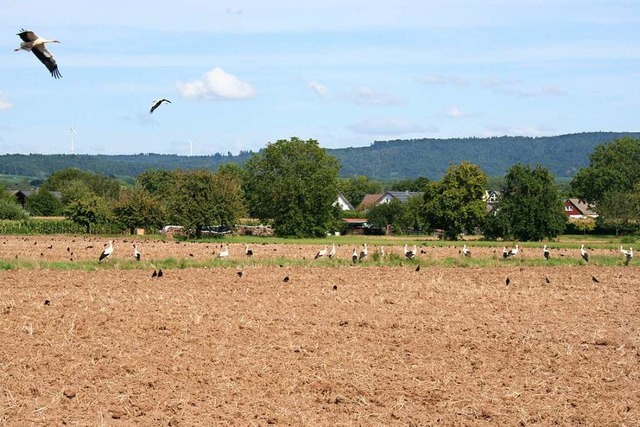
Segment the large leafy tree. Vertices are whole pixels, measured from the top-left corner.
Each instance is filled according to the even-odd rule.
[[[143,228],[157,230],[163,226],[165,214],[162,204],[156,199],[152,197],[144,188],[138,187],[122,189],[119,199],[113,204],[113,210],[116,220],[129,229],[132,235],[136,228]]]
[[[396,199],[392,199],[389,203],[380,204],[372,207],[368,210],[367,215],[368,222],[375,227],[386,229],[390,226],[395,230],[401,231],[403,227],[403,220],[405,213],[403,203]]]
[[[52,193],[41,188],[40,190],[30,196],[27,200],[27,209],[32,215],[43,216],[58,216],[63,214],[64,208],[62,201]]]
[[[206,170],[194,170],[179,175],[176,185],[169,203],[174,222],[183,226],[197,237],[201,236],[204,227],[221,225],[231,227],[235,224],[240,215],[244,214],[244,207],[242,201],[241,181],[235,174],[222,171],[216,173]]]
[[[608,191],[598,203],[597,208],[599,215],[598,219],[601,226],[615,229],[616,237],[622,232],[630,232],[637,228],[637,221],[640,216],[640,207],[638,202],[640,198],[640,185],[636,185],[633,191]]]
[[[430,180],[426,177],[419,177],[416,179],[406,179],[393,182],[390,187],[390,191],[401,191],[422,192],[426,190],[430,184]]]
[[[635,184],[640,181],[640,138],[623,137],[607,144],[597,146],[590,156],[590,166],[579,170],[571,183],[573,193],[581,199],[596,205],[605,199],[607,193],[622,192],[631,192]]]
[[[424,196],[424,209],[425,221],[435,228],[444,229],[447,238],[454,239],[464,231],[471,232],[482,225],[486,216],[486,204],[483,200],[487,177],[479,166],[466,162],[450,166],[440,182],[432,182],[427,186]]]
[[[65,217],[77,224],[84,226],[87,234],[91,232],[91,228],[96,225],[109,223],[113,218],[109,202],[105,199],[96,195],[90,195],[71,202],[66,208],[64,212]]]
[[[505,182],[498,207],[487,221],[485,236],[493,238],[497,237],[510,238],[527,241],[537,241],[547,238],[554,238],[563,232],[566,224],[566,217],[562,210],[562,202],[554,176],[544,167],[538,166],[534,169],[527,165],[517,164],[509,169],[505,177]]]
[[[245,166],[245,191],[248,207],[252,215],[264,221],[272,221],[276,233],[282,236],[323,236],[335,221],[336,210],[332,206],[338,194],[338,180],[339,162],[320,147],[317,141],[311,139],[306,141],[294,137],[289,140],[280,140],[270,144],[258,154],[254,154]]]
[[[590,156],[590,166],[580,170],[571,183],[572,192],[580,198],[594,205],[594,210],[599,214],[598,223],[603,226],[615,228],[617,234],[621,231],[631,231],[640,222],[640,210],[635,201],[638,196],[640,177],[640,138],[623,137],[607,144],[597,146]]]
[[[173,171],[154,169],[150,169],[137,176],[136,183],[148,192],[152,197],[161,198],[168,198],[175,187],[177,181],[182,174],[180,170]]]
[[[106,200],[113,201],[118,199],[120,191],[120,184],[116,178],[94,173],[89,171],[84,171],[74,168],[67,168],[56,172],[50,175],[43,183],[41,188],[50,191],[60,191],[63,196],[63,203],[67,204],[76,200],[87,197],[91,195],[96,195]]]

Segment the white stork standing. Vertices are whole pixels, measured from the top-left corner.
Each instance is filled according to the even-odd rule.
[[[163,102],[170,103],[172,102],[164,98],[162,98],[160,99],[154,100],[152,103],[149,114],[152,114]]]
[[[584,244],[582,244],[580,250],[581,256],[584,260],[584,261],[588,263],[589,261],[589,254],[584,248]]]
[[[247,256],[253,256],[253,252],[252,249],[250,249],[249,245],[246,245],[245,250],[246,257]]]
[[[384,246],[380,246],[380,258],[384,258],[385,257],[385,253]]]
[[[229,252],[228,245],[225,244],[224,246],[224,250],[221,251],[218,255],[219,258],[225,258],[229,256]]]
[[[133,248],[134,256],[137,262],[141,260],[141,254],[138,249],[137,246],[137,244],[133,244]]]
[[[328,255],[329,259],[333,259],[335,256],[336,252],[336,248],[335,243],[332,243],[332,247]]]
[[[362,250],[361,251],[359,255],[359,260],[362,261],[368,256],[368,248],[366,243],[365,243]]]
[[[110,240],[107,247],[103,250],[99,258],[99,262],[109,258],[113,253],[114,248],[113,247],[113,242],[114,241]]]
[[[407,243],[406,245],[405,243],[404,250],[404,254],[406,258],[411,259],[415,258],[416,254],[416,245],[414,245],[414,249],[409,251]]]
[[[621,246],[620,245],[620,249],[621,253],[625,256],[625,265],[629,265],[628,264],[633,257],[633,251],[631,246],[629,250],[622,249],[624,248]]]
[[[45,45],[47,43],[61,43],[57,40],[51,40],[40,37],[31,31],[29,31],[22,29],[20,33],[17,34],[22,40],[19,48],[13,50],[17,52],[21,50],[30,51],[44,64],[54,78],[58,78],[62,77],[58,69],[58,67],[53,55],[47,49]]]
[[[470,257],[471,255],[471,251],[467,248],[466,244],[464,244],[462,250],[463,255],[466,257]]]
[[[354,248],[352,255],[352,262],[355,264],[358,260],[358,255],[357,248]]]
[[[504,246],[502,251],[503,259],[507,259],[509,256],[509,252],[506,247],[507,246]]]
[[[517,255],[519,251],[519,247],[517,243],[514,248],[510,249],[508,252],[508,257],[513,257]]]
[[[546,259],[544,260],[549,260],[550,256],[550,252],[546,245],[544,245],[543,250],[543,257]]]
[[[317,259],[323,257],[327,254],[328,249],[327,245],[324,245],[324,248],[319,251],[318,252],[315,256],[314,259]]]

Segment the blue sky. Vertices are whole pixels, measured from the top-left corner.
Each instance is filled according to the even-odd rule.
[[[640,3],[636,0],[486,0],[302,1],[210,0],[89,2],[83,0],[31,1],[27,9],[22,2],[0,0],[0,153],[71,153],[70,125],[75,126],[75,153],[88,154],[170,153],[189,155],[192,140],[194,155],[258,150],[268,143],[293,136],[316,139],[325,148],[369,146],[375,140],[515,135],[540,136],[589,131],[640,131]],[[49,45],[64,78],[54,80],[31,52],[12,52],[20,43],[17,33],[22,27],[62,43]],[[149,115],[150,102],[162,96],[172,101]]]

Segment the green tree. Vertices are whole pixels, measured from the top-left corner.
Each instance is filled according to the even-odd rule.
[[[390,187],[390,191],[401,191],[420,192],[424,192],[430,183],[429,179],[425,177],[419,177],[416,179],[406,179],[393,182]]]
[[[403,222],[405,211],[402,202],[396,199],[392,199],[389,203],[380,204],[372,207],[368,210],[367,215],[368,222],[374,227],[381,228],[388,230],[388,227],[393,227],[393,230],[402,231]]]
[[[356,177],[343,178],[339,179],[338,184],[339,190],[355,208],[362,200],[366,194],[374,194],[383,193],[383,187],[381,182],[376,180],[372,180],[366,176],[354,176]]]
[[[279,140],[253,156],[245,165],[245,193],[250,213],[263,221],[272,221],[275,232],[282,236],[297,236],[301,237],[324,236],[335,220],[336,211],[333,206],[338,193],[338,180],[339,162],[333,157],[328,155],[315,140],[304,141],[294,137],[289,140]]]
[[[64,207],[60,199],[50,192],[46,190],[40,189],[36,193],[31,195],[27,200],[26,207],[31,215],[40,216],[58,216],[63,215]]]
[[[43,183],[41,188],[50,191],[60,191],[63,195],[63,203],[67,204],[75,200],[80,197],[85,197],[90,193],[111,201],[118,200],[120,189],[120,183],[114,177],[108,177],[103,174],[99,174],[74,168],[68,168],[52,173]],[[88,189],[89,191],[85,191],[77,192],[78,188]]]
[[[514,238],[525,241],[537,241],[547,238],[554,238],[563,232],[566,224],[566,217],[562,210],[562,200],[559,195],[559,190],[553,175],[544,167],[538,166],[534,169],[527,165],[517,164],[510,168],[505,177],[505,181],[500,202],[495,212],[487,222],[485,233],[486,237],[495,237]]]
[[[0,184],[0,200],[16,201],[15,197],[12,194],[12,193],[7,190],[6,187]]]
[[[637,222],[640,213],[636,202],[637,192],[619,191],[608,191],[598,203],[597,208],[599,215],[598,219],[601,226],[608,228],[614,228],[617,237],[621,232],[630,231],[637,227]]]
[[[137,176],[136,183],[144,189],[153,197],[161,199],[166,199],[170,197],[176,186],[177,181],[183,173],[177,170],[173,171],[154,169],[150,169]]]
[[[216,173],[206,170],[194,170],[182,174],[178,179],[174,194],[170,201],[170,208],[175,222],[184,227],[197,237],[201,237],[204,227],[221,225],[230,227],[234,226],[238,219],[244,212],[242,197],[241,180],[234,174],[224,170]]]
[[[115,219],[129,229],[131,234],[134,234],[136,228],[142,228],[154,230],[161,228],[164,222],[165,214],[162,204],[156,199],[152,197],[144,188],[138,187],[122,189],[119,199],[114,203],[113,210]]]
[[[572,192],[579,198],[594,205],[598,210],[598,206],[608,193],[617,192],[631,192],[635,184],[640,181],[640,138],[625,137],[617,139],[610,143],[597,146],[589,157],[591,165],[578,171],[571,183]]]
[[[113,219],[108,201],[99,196],[93,195],[92,195],[73,201],[66,208],[64,214],[66,218],[84,227],[87,234],[91,233],[91,227],[95,225],[108,223]]]
[[[483,200],[487,178],[485,173],[476,165],[466,162],[450,166],[439,183],[431,183],[426,189],[424,196],[424,211],[425,221],[435,228],[444,229],[447,238],[455,239],[464,231],[470,233],[483,224],[487,213],[486,204]]]
[[[0,198],[0,220],[20,220],[27,219],[29,216],[27,212],[22,208],[20,204],[14,201],[4,198]]]

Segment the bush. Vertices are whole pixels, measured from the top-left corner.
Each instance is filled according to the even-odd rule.
[[[23,220],[29,217],[28,213],[18,204],[12,201],[4,199],[0,199],[0,219],[15,220]]]

